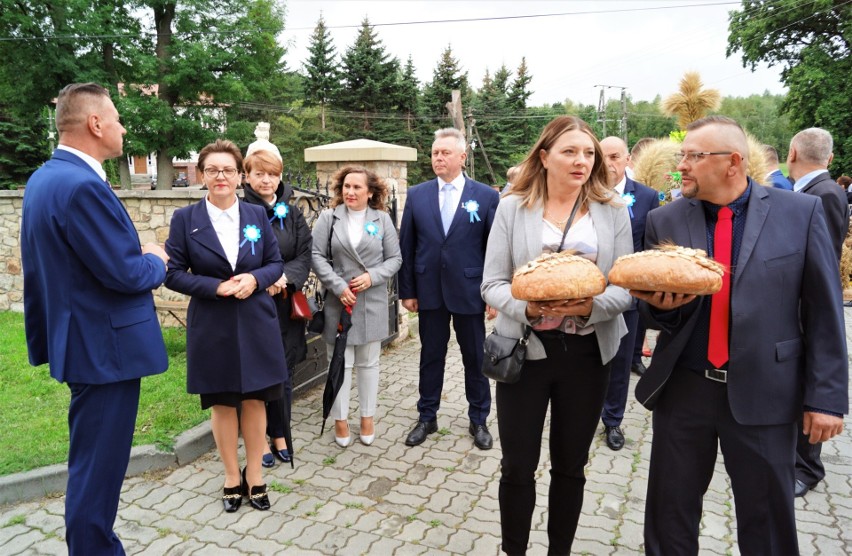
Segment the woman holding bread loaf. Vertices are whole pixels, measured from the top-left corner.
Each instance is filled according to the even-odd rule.
[[[538,464],[546,410],[551,406],[550,445],[552,466],[549,496],[549,554],[569,554],[582,506],[585,479],[584,469],[607,389],[611,361],[626,330],[621,313],[631,306],[627,290],[606,283],[604,277],[618,257],[632,252],[632,235],[627,208],[610,189],[600,146],[588,124],[573,116],[560,116],[548,124],[523,163],[523,169],[509,193],[500,201],[488,242],[482,288],[483,300],[499,311],[494,332],[505,337],[522,338],[528,325],[533,328],[520,380],[515,384],[497,383],[496,395],[498,422],[503,454],[499,493],[503,552],[522,555],[526,551],[535,500],[535,472]]]

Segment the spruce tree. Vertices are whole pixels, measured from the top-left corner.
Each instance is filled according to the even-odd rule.
[[[371,128],[370,115],[379,112],[389,112],[395,109],[398,96],[398,82],[399,60],[390,56],[367,18],[365,18],[355,42],[345,53],[342,63],[342,88],[340,98],[340,104],[344,109],[363,114],[362,130],[368,132]]]
[[[304,82],[304,93],[307,104],[320,107],[321,128],[324,132],[326,128],[326,106],[333,103],[340,89],[340,72],[338,64],[335,59],[336,53],[329,31],[321,14],[310,40],[308,51],[310,56],[304,63],[306,78]]]

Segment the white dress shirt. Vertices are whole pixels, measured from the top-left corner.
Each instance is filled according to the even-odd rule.
[[[232,270],[235,270],[239,250],[240,236],[240,225],[239,202],[235,197],[232,205],[227,209],[223,211],[214,205],[207,199],[205,200],[207,211],[214,229],[225,253],[227,259],[231,266]]]
[[[100,176],[102,180],[106,181],[106,174],[101,164],[96,159],[85,153],[74,148],[59,143],[56,150],[63,150],[71,153],[81,158],[88,165]]]
[[[450,182],[453,186],[451,192],[452,196],[451,200],[457,209],[460,205],[460,197],[465,184],[465,179],[464,175],[460,173],[457,177]],[[443,186],[447,183],[442,178],[438,177],[439,210],[443,207],[445,193],[443,190]]]

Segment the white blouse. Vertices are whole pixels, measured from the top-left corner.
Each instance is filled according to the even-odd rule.
[[[223,211],[211,203],[206,198],[206,205],[207,211],[214,229],[228,261],[234,271],[235,269],[239,251],[240,235],[240,226],[239,203],[235,196],[234,202],[229,208]]]

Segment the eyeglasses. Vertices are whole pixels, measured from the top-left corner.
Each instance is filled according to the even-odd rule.
[[[694,164],[700,162],[705,156],[720,155],[729,155],[734,153],[732,152],[727,151],[723,152],[678,152],[673,155],[674,161],[679,164],[684,158],[687,158],[689,162]]]
[[[238,171],[236,168],[229,167],[220,170],[212,167],[208,167],[203,170],[203,173],[209,178],[217,178],[221,172],[225,178],[229,179],[233,178],[237,175]]]

